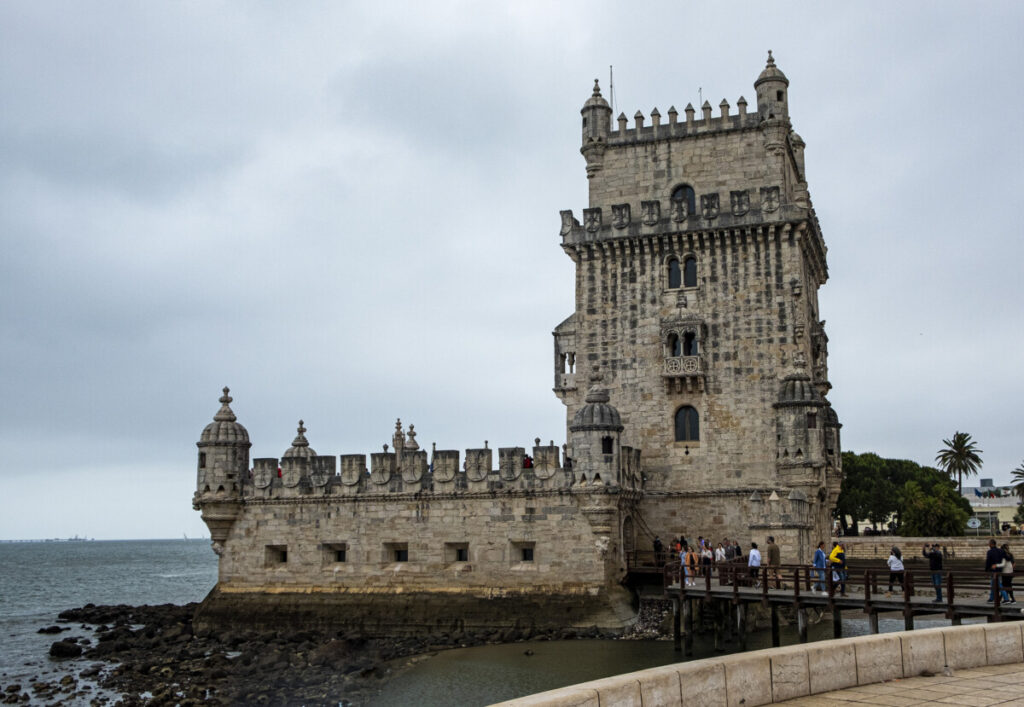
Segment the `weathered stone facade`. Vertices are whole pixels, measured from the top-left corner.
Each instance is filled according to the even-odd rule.
[[[611,110],[596,87],[583,109],[583,148],[591,197],[581,223],[568,211],[562,213],[562,246],[576,264],[576,312],[555,329],[555,392],[567,406],[567,445],[499,448],[496,469],[493,449],[420,450],[413,430],[396,423],[391,449],[369,455],[322,456],[311,450],[302,421],[292,446],[279,458],[249,459],[249,435],[235,417],[228,392],[200,440],[195,507],[202,512],[220,559],[218,584],[196,621],[218,624],[244,613],[250,624],[293,622],[353,628],[379,634],[424,630],[454,632],[489,626],[626,625],[632,618],[628,592],[621,587],[631,549],[648,548],[652,532],[761,540],[774,533],[787,561],[806,561],[818,538],[825,538],[841,475],[837,418],[827,402],[827,338],[818,314],[817,291],[827,277],[824,245],[806,187],[802,140],[790,129],[786,95],[789,83],[771,59],[757,81],[758,111],[748,114],[742,98],[735,116],[723,100],[717,119],[706,102],[699,121],[689,105],[683,122],[672,108],[667,125],[654,110],[650,127],[638,112],[634,129],[622,115],[612,132]]]
[[[555,393],[566,403],[568,420],[580,407],[591,379],[600,379],[623,420],[622,442],[643,451],[645,483],[640,512],[649,527],[666,538],[684,533],[759,540],[774,533],[788,561],[807,561],[818,540],[828,538],[829,518],[841,481],[837,416],[827,402],[827,341],[816,295],[827,278],[826,249],[808,192],[804,166],[804,142],[792,131],[788,115],[788,81],[770,58],[755,84],[758,112],[748,113],[742,96],[735,115],[723,99],[717,118],[706,101],[699,120],[689,105],[682,121],[673,107],[666,125],[655,108],[650,126],[638,111],[632,129],[623,114],[611,130],[611,110],[597,86],[583,108],[583,154],[587,162],[590,202],[580,222],[568,211],[562,213],[563,248],[576,264],[576,312],[555,329]]]

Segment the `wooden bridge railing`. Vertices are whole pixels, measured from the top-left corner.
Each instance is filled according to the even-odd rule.
[[[769,590],[784,590],[791,595],[785,598],[798,604],[804,596],[826,598],[830,605],[837,600],[862,607],[869,612],[874,602],[884,603],[890,611],[900,600],[909,609],[912,602],[919,611],[925,603],[917,593],[935,593],[934,575],[938,574],[943,596],[942,601],[932,601],[936,609],[945,608],[952,617],[957,599],[978,603],[985,599],[992,604],[997,617],[1001,607],[1012,595],[1003,595],[1003,574],[980,571],[956,570],[932,572],[928,570],[906,570],[891,577],[888,568],[860,568],[844,571],[789,564],[773,568],[765,566],[751,568],[740,562],[727,562],[691,568],[688,576],[684,575],[681,563],[671,562],[662,567],[663,583],[666,590],[679,591],[682,595],[697,597],[701,595],[722,597],[724,588],[736,603],[759,595],[764,603],[783,600],[777,591],[771,595]]]

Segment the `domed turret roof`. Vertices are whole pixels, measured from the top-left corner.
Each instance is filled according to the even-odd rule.
[[[608,103],[603,97],[600,90],[598,79],[595,79],[592,96],[586,101],[583,107],[583,110],[593,107],[601,107],[609,110],[610,112],[611,109]]]
[[[222,396],[219,400],[222,406],[214,417],[212,422],[205,427],[200,438],[199,445],[220,444],[240,444],[249,445],[248,433],[245,427],[236,421],[236,417],[229,405],[233,398],[229,396],[229,387],[224,387]]]
[[[783,379],[777,404],[784,405],[825,406],[825,402],[815,386],[806,374],[792,374]]]
[[[621,431],[623,427],[620,415],[617,409],[609,403],[610,397],[607,390],[594,387],[588,393],[585,399],[586,404],[577,411],[570,426],[570,431],[575,431],[592,429],[597,430],[616,430]]]
[[[291,447],[283,454],[283,458],[304,458],[308,459],[317,456],[316,452],[310,447],[308,442],[304,435],[306,429],[303,420],[298,422],[297,435],[293,441]]]
[[[761,73],[755,83],[755,87],[766,81],[780,81],[788,86],[789,82],[784,73],[776,67],[774,59],[771,50],[769,50],[767,63],[765,68]]]

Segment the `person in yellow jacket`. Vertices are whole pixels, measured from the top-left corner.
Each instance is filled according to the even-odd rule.
[[[841,596],[846,596],[846,582],[847,576],[845,550],[844,545],[834,540],[832,549],[829,556],[829,560],[833,573],[832,577],[834,583],[838,583]]]

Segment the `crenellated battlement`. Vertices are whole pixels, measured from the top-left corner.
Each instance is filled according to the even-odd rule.
[[[640,450],[622,446],[619,468],[602,477],[574,469],[570,458],[563,459],[564,450],[555,444],[540,445],[538,439],[528,455],[525,447],[502,447],[497,450],[498,464],[494,464],[494,449],[487,447],[466,449],[463,457],[458,450],[409,450],[370,453],[367,465],[367,454],[347,454],[332,456],[256,458],[248,479],[243,481],[242,497],[269,498],[300,496],[352,496],[390,494],[444,494],[582,489],[599,490],[621,488],[639,490],[642,486]]]
[[[741,95],[737,102],[737,112],[733,113],[727,100],[723,99],[719,105],[719,114],[714,117],[711,104],[705,100],[701,110],[701,116],[697,117],[695,109],[691,103],[686,105],[682,121],[674,105],[669,109],[667,122],[662,122],[662,117],[656,106],[650,113],[651,123],[647,125],[644,114],[639,110],[635,113],[633,127],[628,126],[629,121],[625,113],[620,113],[616,120],[616,130],[609,130],[608,141],[609,146],[652,142],[669,139],[685,139],[718,132],[758,129],[763,121],[762,117],[757,113],[747,113],[747,100]]]

